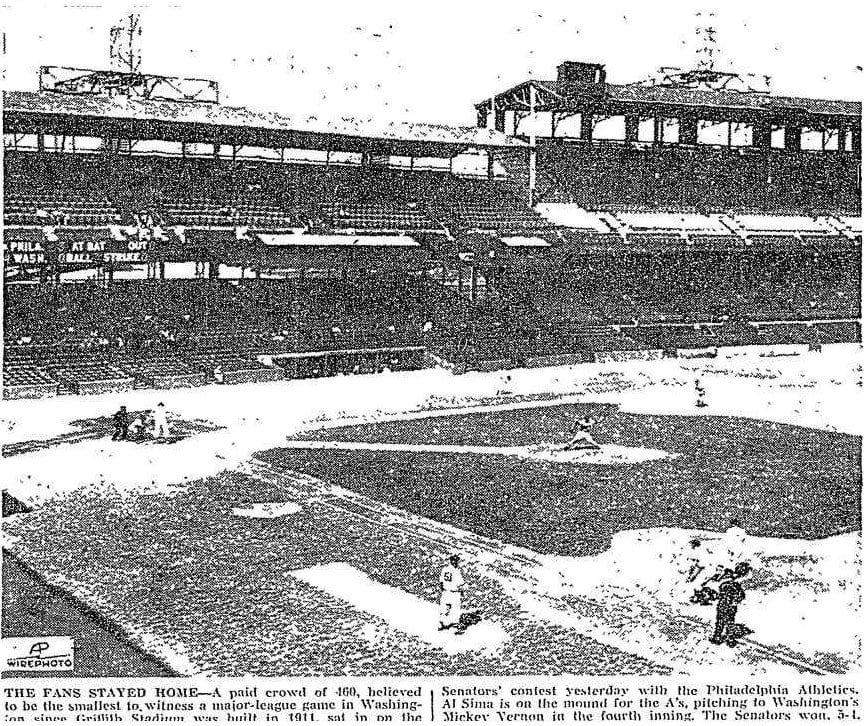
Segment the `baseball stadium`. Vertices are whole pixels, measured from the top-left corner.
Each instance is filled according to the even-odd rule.
[[[477,90],[476,126],[331,120],[222,104],[216,80],[143,74],[130,57],[128,67],[100,70],[42,65],[36,90],[7,90],[3,97],[3,638],[60,636],[74,639],[74,667],[47,675],[103,676],[524,675],[636,675],[704,672],[842,674],[860,665],[860,630],[861,421],[852,402],[861,398],[861,102],[782,96],[707,67],[636,82],[608,80],[604,63],[563,60],[549,79]],[[711,640],[715,611],[693,599],[695,575],[746,560],[751,566],[740,611],[747,632],[722,646]],[[463,627],[439,629],[440,570],[454,553],[461,557]],[[3,676],[42,675],[17,671],[6,659]]]

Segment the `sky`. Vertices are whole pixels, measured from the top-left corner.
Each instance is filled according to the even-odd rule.
[[[142,72],[217,79],[223,103],[277,111],[290,115],[474,125],[474,103],[528,78],[555,78],[557,64],[566,59],[606,63],[609,82],[622,83],[647,78],[661,66],[694,67],[698,45],[696,27],[709,24],[716,28],[718,69],[771,75],[774,93],[851,100],[861,99],[864,57],[859,36],[864,16],[860,2],[829,0],[808,4],[769,0],[728,0],[712,5],[706,2],[582,1],[439,0],[430,2],[383,0],[366,2],[338,0],[213,2],[174,0],[147,3],[8,0],[1,5],[4,36],[4,88],[36,90],[39,64],[107,69],[109,65],[109,28],[129,12],[140,13],[142,25]]]

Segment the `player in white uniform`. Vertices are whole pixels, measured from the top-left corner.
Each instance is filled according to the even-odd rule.
[[[441,589],[439,619],[439,631],[455,627],[457,634],[462,632],[459,627],[462,613],[461,592],[465,582],[459,567],[460,557],[453,554],[442,570],[440,578],[440,585]]]
[[[706,396],[706,390],[704,386],[701,381],[698,377],[695,382],[696,400],[696,406],[701,408],[703,407],[707,407]]]
[[[561,449],[565,451],[570,451],[587,449],[592,450],[600,449],[599,444],[595,441],[590,432],[592,426],[597,422],[595,418],[589,416],[581,418],[577,420],[577,429],[575,434]]]
[[[154,438],[162,439],[170,437],[170,431],[168,423],[167,414],[164,405],[161,401],[153,412],[153,432]]]

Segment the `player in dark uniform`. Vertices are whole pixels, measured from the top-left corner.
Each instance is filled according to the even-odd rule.
[[[113,441],[122,440],[126,440],[128,435],[129,417],[125,406],[120,406],[120,409],[112,416],[113,420],[114,430],[111,439]]]

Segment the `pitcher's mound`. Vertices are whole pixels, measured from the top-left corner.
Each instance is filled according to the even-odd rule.
[[[677,458],[680,454],[655,449],[640,447],[630,447],[611,444],[604,444],[596,448],[565,450],[558,445],[546,443],[531,447],[525,447],[523,452],[518,453],[524,458],[547,461],[558,463],[574,463],[614,465],[619,464],[634,464],[670,458]]]

